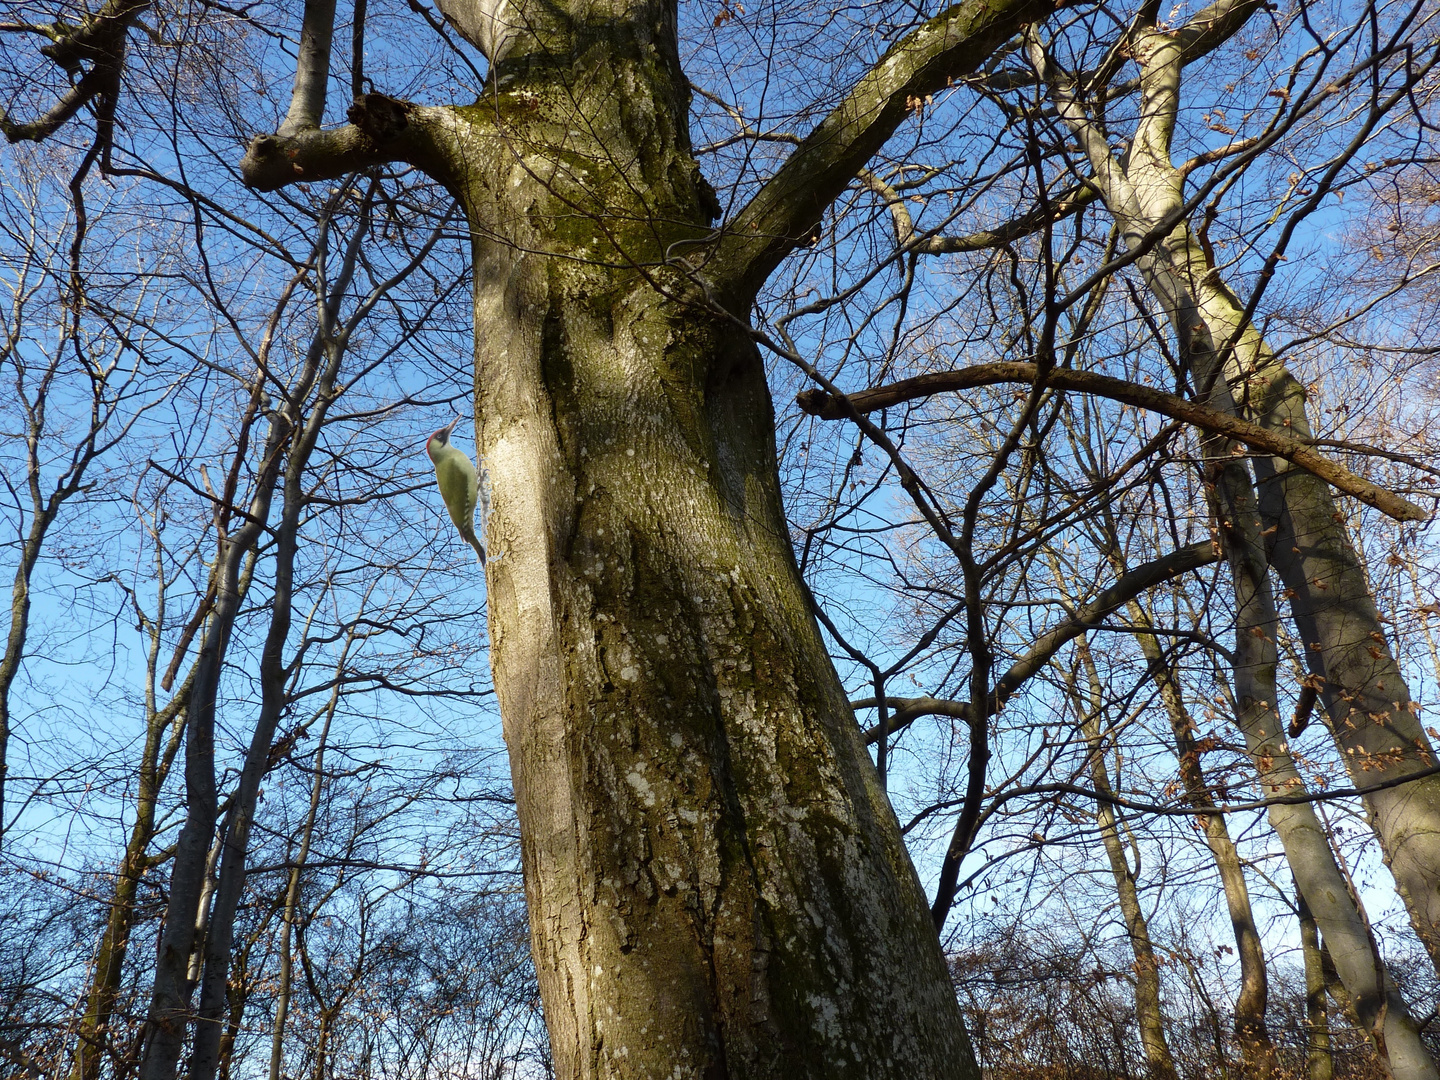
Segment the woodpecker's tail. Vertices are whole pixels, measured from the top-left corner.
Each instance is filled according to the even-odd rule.
[[[474,535],[465,536],[466,541],[470,544],[477,554],[479,563],[483,568],[486,564],[486,554],[483,546]]]

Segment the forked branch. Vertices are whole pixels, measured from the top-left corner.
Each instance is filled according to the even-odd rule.
[[[348,112],[349,123],[336,129],[306,129],[290,135],[281,133],[260,135],[253,138],[239,166],[245,185],[260,191],[273,191],[292,183],[334,179],[376,164],[404,161],[430,169],[439,169],[433,158],[433,142],[426,131],[444,109],[420,106],[378,94],[367,94],[355,100]],[[443,176],[443,170],[431,174]]]
[[[1053,0],[964,0],[931,19],[893,46],[798,146],[780,168],[739,213],[721,241],[712,280],[718,294],[742,310],[762,282],[788,253],[814,235],[825,211],[908,116],[913,104],[974,70],[1024,24],[1042,19],[1056,6]]]

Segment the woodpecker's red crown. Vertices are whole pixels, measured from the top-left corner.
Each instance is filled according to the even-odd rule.
[[[457,416],[449,425],[434,432],[427,441],[426,445],[427,453],[431,452],[433,447],[437,445],[446,445],[454,428],[463,417]]]

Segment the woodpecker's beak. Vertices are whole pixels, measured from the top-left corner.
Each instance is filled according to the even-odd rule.
[[[447,438],[452,434],[455,427],[464,417],[458,414],[457,417],[448,425],[443,430]]]

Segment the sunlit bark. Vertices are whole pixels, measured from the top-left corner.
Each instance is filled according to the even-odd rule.
[[[1217,384],[1233,399],[1234,412],[1269,430],[1302,441],[1311,437],[1303,388],[1273,354],[1180,214],[1185,178],[1171,160],[1171,144],[1180,97],[1181,72],[1193,35],[1246,16],[1253,8],[1236,0],[1219,0],[1175,32],[1142,24],[1134,33],[1133,50],[1140,67],[1141,116],[1125,161],[1116,157],[1088,111],[1071,76],[1056,69],[1035,37],[1030,51],[1067,126],[1079,137],[1106,205],[1133,250],[1145,250],[1157,229],[1164,238],[1138,260],[1147,285],[1173,326],[1202,397]],[[1255,463],[1266,533],[1275,537],[1265,551],[1284,581],[1301,639],[1318,654],[1325,683],[1323,693],[1341,755],[1358,786],[1385,774],[1407,775],[1431,767],[1435,758],[1383,631],[1361,567],[1325,481],[1284,461],[1261,455]],[[1417,934],[1440,971],[1440,776],[1428,776],[1366,797],[1370,819]],[[1433,48],[1415,62],[1402,85],[1374,98],[1352,147],[1407,95],[1412,82],[1436,64]]]

